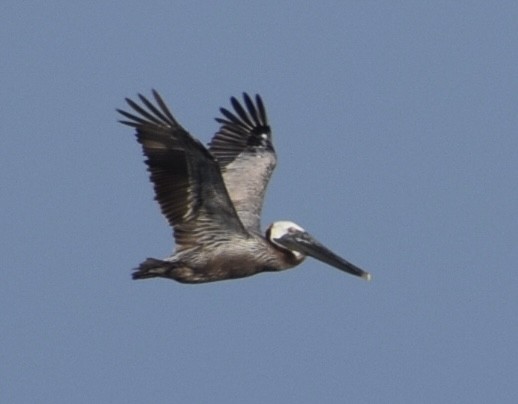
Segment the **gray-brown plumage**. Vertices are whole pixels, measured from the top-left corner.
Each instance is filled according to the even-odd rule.
[[[197,283],[244,277],[267,271],[278,271],[298,265],[308,255],[355,275],[370,279],[370,274],[337,256],[319,243],[299,226],[287,221],[275,222],[268,229],[265,237],[260,234],[260,217],[265,191],[276,162],[276,158],[271,139],[271,132],[263,103],[259,95],[255,95],[255,102],[246,94],[242,94],[246,109],[234,98],[230,99],[235,112],[221,108],[222,117],[216,120],[222,125],[207,149],[179,125],[157,92],[153,91],[154,103],[139,94],[141,105],[129,99],[125,99],[133,112],[118,110],[126,119],[120,122],[136,129],[137,140],[142,146],[156,197],[162,212],[174,230],[176,249],[173,255],[163,260],[148,258],[133,273],[133,279],[157,277],[171,278],[183,283]]]
[[[219,109],[226,119],[216,118],[216,121],[222,125],[209,144],[209,151],[218,161],[227,190],[242,223],[249,230],[260,233],[260,219],[263,202],[267,185],[276,164],[276,155],[272,144],[271,131],[268,123],[265,109],[261,99],[257,94],[255,106],[250,97],[245,93],[243,97],[247,110],[245,110],[235,98],[230,99],[236,115],[223,108]]]

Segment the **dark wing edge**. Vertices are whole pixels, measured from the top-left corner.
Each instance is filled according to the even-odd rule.
[[[260,96],[256,93],[255,100],[255,105],[248,93],[243,93],[243,98],[246,110],[235,97],[231,97],[231,103],[235,113],[223,108],[219,109],[224,118],[215,118],[216,121],[222,125],[209,144],[209,150],[216,158],[222,168],[229,164],[239,156],[242,152],[263,151],[274,153],[271,137],[271,129],[269,125],[264,105]]]
[[[138,95],[143,107],[126,97],[126,101],[134,113],[130,113],[119,109],[116,110],[127,119],[119,121],[136,129],[137,140],[142,146],[151,180],[154,185],[155,197],[163,214],[174,229],[175,238],[178,245],[187,245],[195,243],[200,232],[230,229],[234,231],[244,230],[226,190],[219,167],[214,158],[200,142],[192,137],[176,120],[159,94],[153,89],[154,104],[141,94]]]

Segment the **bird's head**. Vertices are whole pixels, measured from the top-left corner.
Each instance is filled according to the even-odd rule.
[[[310,256],[321,261],[350,274],[361,277],[367,280],[371,279],[370,273],[364,271],[358,267],[335,254],[319,242],[300,226],[290,221],[279,221],[273,223],[267,230],[266,235],[267,239],[273,244],[292,253],[298,263],[302,262],[306,256]]]

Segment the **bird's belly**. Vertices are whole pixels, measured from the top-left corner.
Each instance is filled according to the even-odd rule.
[[[228,248],[222,248],[218,251],[212,251],[210,256],[202,251],[195,253],[192,251],[182,257],[178,257],[178,265],[173,274],[175,279],[181,282],[190,283],[198,283],[246,277],[251,276],[264,271],[275,271],[277,269],[269,263],[260,261],[253,254],[239,253]]]

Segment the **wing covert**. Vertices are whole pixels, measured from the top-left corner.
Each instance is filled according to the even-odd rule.
[[[263,101],[259,95],[255,95],[255,103],[248,94],[243,93],[244,106],[234,97],[230,98],[234,113],[222,107],[220,111],[223,117],[215,120],[222,125],[209,144],[209,151],[216,159],[219,164],[226,188],[241,221],[246,229],[255,232],[260,232],[260,218],[265,192],[272,173],[276,165],[276,156],[272,141],[272,136]]]
[[[159,204],[162,212],[174,230],[175,239],[179,249],[201,243],[209,238],[227,238],[226,232],[246,233],[238,217],[225,187],[218,163],[202,144],[191,136],[175,119],[158,93],[153,90],[155,105],[139,93],[139,98],[143,106],[129,99],[125,99],[134,113],[118,110],[126,119],[119,122],[135,128],[138,141],[142,146],[151,180],[154,185],[155,197]]]

